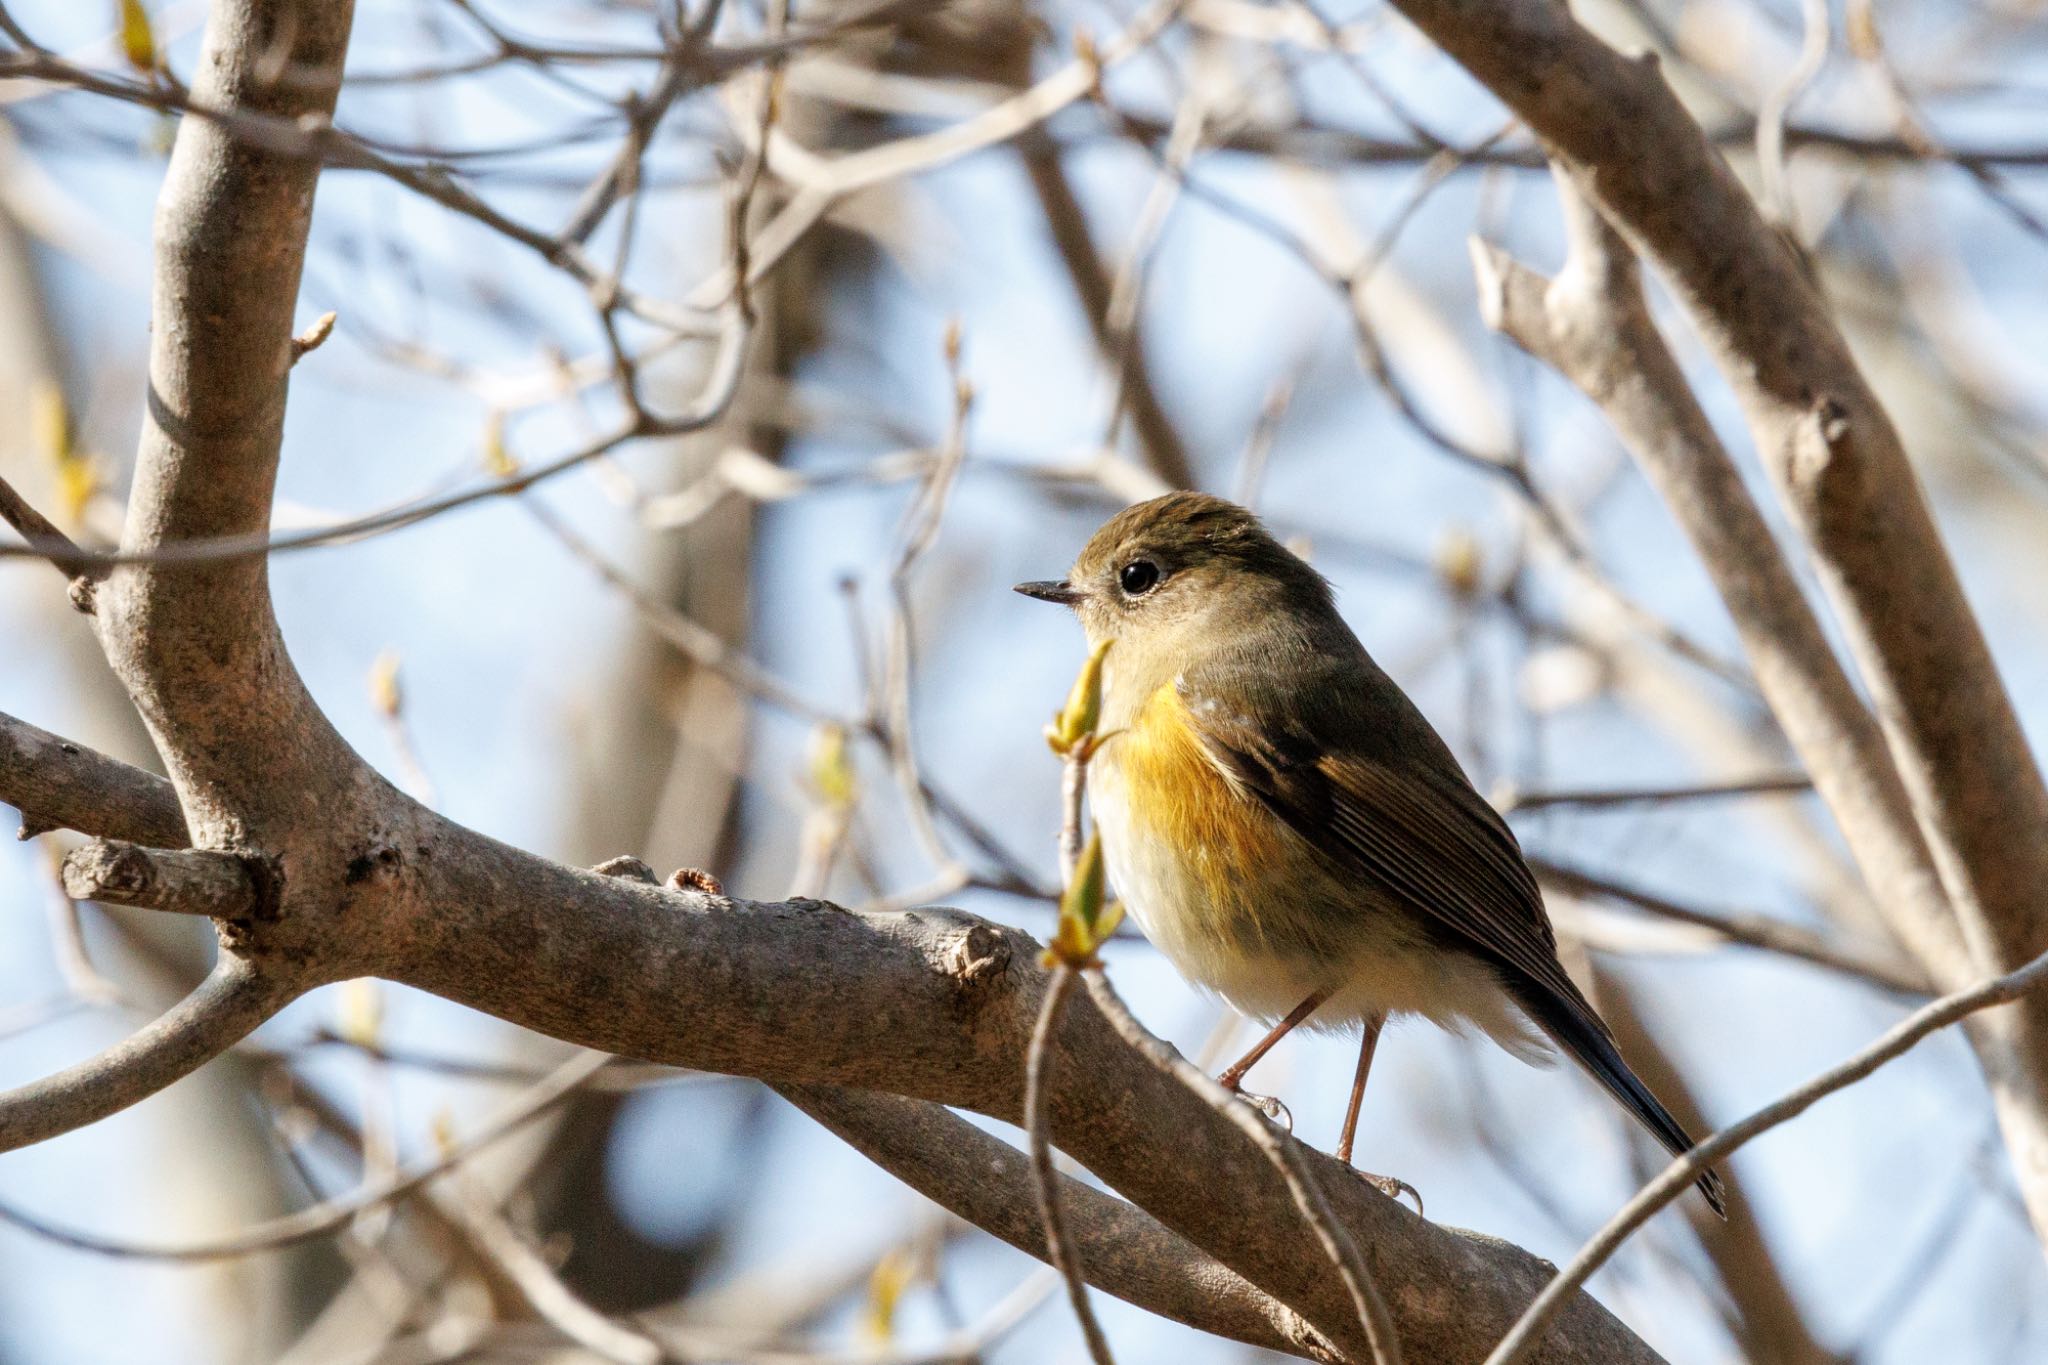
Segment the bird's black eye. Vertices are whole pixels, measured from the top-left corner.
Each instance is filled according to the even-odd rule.
[[[1135,560],[1123,567],[1119,573],[1120,586],[1126,594],[1133,597],[1142,596],[1156,586],[1160,579],[1159,569],[1153,562],[1146,560]]]

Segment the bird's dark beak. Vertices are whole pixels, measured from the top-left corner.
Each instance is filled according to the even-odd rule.
[[[1017,584],[1013,590],[1026,596],[1040,600],[1071,607],[1081,600],[1082,594],[1067,582],[1063,581],[1034,581]]]

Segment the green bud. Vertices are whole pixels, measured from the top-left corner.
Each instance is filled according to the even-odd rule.
[[[1099,834],[1093,831],[1078,860],[1071,881],[1062,896],[1056,931],[1045,955],[1047,964],[1061,963],[1079,969],[1100,965],[1097,954],[1124,916],[1121,902],[1105,903],[1106,881]]]
[[[1094,734],[1101,715],[1102,675],[1105,657],[1113,641],[1105,639],[1093,649],[1075,681],[1064,706],[1046,730],[1047,740],[1054,752],[1063,756]]]

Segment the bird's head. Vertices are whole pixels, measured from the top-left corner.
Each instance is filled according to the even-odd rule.
[[[1104,639],[1151,643],[1178,636],[1189,627],[1205,632],[1250,624],[1271,613],[1297,611],[1330,613],[1333,609],[1328,584],[1315,570],[1276,541],[1249,511],[1222,498],[1180,491],[1129,507],[1101,526],[1062,580],[1018,583],[1015,592],[1074,608],[1092,644]]]

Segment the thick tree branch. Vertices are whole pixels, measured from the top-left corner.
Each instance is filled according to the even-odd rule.
[[[21,837],[27,838],[59,827],[158,846],[182,846],[189,839],[174,788],[164,778],[99,754],[12,717],[0,713],[0,799],[22,812]]]
[[[1626,59],[1577,24],[1566,8],[1540,0],[1474,5],[1448,0],[1395,0],[1395,7],[1449,52],[1545,140],[1604,212],[1670,283],[1734,389],[1766,467],[1805,533],[1862,675],[1935,868],[1979,970],[2013,969],[2048,942],[2048,792],[1894,427],[1866,383],[1819,293],[1783,237],[1770,227],[1651,62]],[[2001,1123],[2037,1234],[2048,1239],[2048,998],[2036,995],[1980,1032]]]
[[[219,119],[187,118],[179,128],[157,207],[148,402],[121,549],[132,555],[195,539],[267,533],[292,359],[293,321],[319,165],[314,155],[276,151],[241,139]],[[195,847],[279,853],[288,878],[306,858],[330,872],[335,854],[307,836],[328,812],[349,808],[357,785],[373,779],[311,701],[285,652],[270,610],[266,559],[257,557],[201,564],[125,564],[101,585],[97,623],[109,658],[151,730],[179,792]],[[351,3],[229,0],[210,13],[191,94],[201,105],[322,124],[332,116],[353,12]]]
[[[97,1117],[195,1064],[303,984],[377,974],[598,1050],[785,1083],[869,1087],[1017,1121],[1027,1040],[1048,984],[1028,937],[946,909],[858,916],[818,902],[753,903],[576,871],[495,842],[423,808],[383,781],[337,735],[294,672],[271,612],[263,557],[171,564],[148,556],[186,540],[266,532],[279,452],[296,296],[318,166],[302,151],[237,142],[224,118],[182,125],[159,207],[149,406],[122,550],[132,557],[101,585],[100,638],[163,753],[194,848],[258,857],[276,870],[277,915],[227,927],[216,985],[116,1051],[118,1084],[55,1082],[56,1103],[13,1101],[12,1141],[31,1141]],[[1173,1234],[1290,1310],[1349,1359],[1371,1357],[1357,1291],[1377,1286],[1389,1328],[1415,1360],[1474,1360],[1513,1323],[1549,1276],[1541,1261],[1495,1240],[1429,1224],[1290,1137],[1245,1127],[1175,1075],[1163,1043],[1134,1048],[1091,998],[1076,997],[1058,1021],[1046,1103],[1052,1139]],[[321,124],[331,115],[351,16],[345,2],[222,0],[210,16],[192,99],[209,107]],[[1098,74],[1085,62],[1009,114],[860,165],[838,161],[828,197],[916,156],[951,155],[1084,94]],[[1552,1362],[1650,1362],[1655,1354],[1590,1299],[1574,1295],[1543,1337],[1539,1357]],[[1154,5],[1103,60],[1147,39],[1176,11]],[[1303,1206],[1347,1267],[1340,1275],[1302,1227]],[[60,750],[36,758],[62,768],[78,756]]]
[[[1026,1043],[1048,981],[1029,937],[944,908],[861,916],[821,902],[747,903],[554,865],[456,826],[379,784],[376,822],[388,841],[322,886],[287,881],[282,922],[253,926],[252,961],[270,965],[270,942],[293,942],[318,980],[378,973],[553,1035],[623,1055],[794,1084],[858,1085],[1019,1120]],[[1351,1359],[1371,1358],[1349,1291],[1305,1238],[1287,1181],[1255,1140],[1123,1040],[1089,1000],[1077,998],[1062,1017],[1048,1107],[1054,1139],[1173,1234],[1293,1312],[1307,1325],[1282,1332],[1302,1352],[1323,1340]],[[1339,1224],[1361,1247],[1403,1344],[1415,1359],[1475,1359],[1502,1333],[1548,1277],[1544,1263],[1497,1240],[1430,1224],[1368,1187],[1332,1159],[1276,1134],[1313,1175]],[[1541,1360],[1651,1362],[1658,1357],[1589,1298],[1579,1297],[1551,1330]],[[92,1121],[119,1105],[67,1112],[18,1135],[16,1146]],[[1041,1232],[1027,1198],[1009,1213],[1035,1238]],[[59,751],[54,760],[95,768],[110,760]],[[1242,1303],[1220,1317],[1232,1336],[1245,1323]],[[17,773],[0,768],[0,800],[9,798]],[[330,826],[319,837],[360,843]]]

